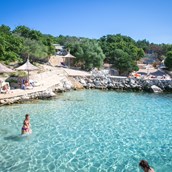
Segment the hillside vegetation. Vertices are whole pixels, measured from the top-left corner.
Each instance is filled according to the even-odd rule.
[[[29,57],[31,61],[40,62],[46,62],[50,56],[55,54],[55,50],[53,44],[59,44],[64,46],[76,57],[75,62],[76,67],[79,65],[82,69],[89,70],[95,67],[100,68],[103,64],[105,62],[112,64],[114,68],[118,70],[120,74],[128,73],[134,70],[138,70],[137,63],[136,63],[140,58],[144,57],[145,53],[152,53],[160,60],[165,59],[166,66],[170,69],[172,68],[172,61],[171,63],[172,55],[172,44],[158,44],[150,43],[146,40],[142,40],[136,41],[128,36],[124,36],[120,34],[103,36],[98,39],[93,39],[71,36],[65,36],[61,35],[56,37],[48,34],[44,34],[39,31],[31,29],[25,26],[17,26],[13,31],[9,26],[1,25],[0,28],[0,61],[8,64],[12,62],[16,62],[19,63],[25,61]]]

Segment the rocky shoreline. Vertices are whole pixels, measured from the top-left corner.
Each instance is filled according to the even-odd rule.
[[[141,79],[133,78],[121,77],[103,76],[93,76],[89,77],[75,77],[76,80],[81,83],[84,87],[85,88],[89,89],[89,88],[115,90],[137,91],[154,92],[156,91],[152,88],[155,88],[152,86],[155,86],[161,90],[161,91],[158,92],[172,92],[172,80],[162,80],[154,79],[148,80],[150,79]]]
[[[145,79],[130,78],[124,77],[115,77],[103,75],[92,75],[90,76],[78,76],[68,77],[57,84],[44,90],[38,91],[34,91],[30,93],[27,93],[23,95],[13,96],[9,98],[4,99],[0,99],[0,105],[9,105],[15,103],[21,103],[25,101],[36,99],[45,99],[50,98],[56,96],[56,93],[63,92],[71,90],[84,89],[82,88],[89,89],[95,89],[116,90],[136,91],[155,92],[172,92],[172,80],[159,80],[155,79],[151,80]]]

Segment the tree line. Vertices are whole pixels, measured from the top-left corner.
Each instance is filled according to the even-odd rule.
[[[44,34],[39,31],[31,29],[25,26],[17,26],[13,31],[9,26],[1,25],[0,28],[0,60],[7,64],[13,62],[21,62],[25,61],[29,56],[32,61],[42,62],[47,61],[50,56],[55,54],[55,49],[53,44],[59,44],[64,46],[76,57],[75,61],[75,65],[80,67],[86,70],[90,70],[95,67],[101,68],[104,62],[112,64],[113,67],[118,70],[120,74],[126,74],[134,70],[138,70],[137,64],[137,60],[143,57],[145,53],[153,53],[161,60],[165,59],[167,67],[172,68],[172,44],[158,44],[150,43],[146,40],[142,40],[136,41],[130,37],[119,34],[113,35],[107,35],[102,37],[98,39],[93,39],[71,36],[65,36],[61,35],[57,37],[48,34]]]
[[[34,30],[31,29],[25,26],[19,26],[17,27],[13,30],[11,30],[9,26],[1,25],[0,28],[0,61],[3,61],[8,64],[8,63],[18,61],[16,62],[21,62],[27,58],[28,56],[32,59],[34,59],[37,61],[45,59],[55,52],[54,46],[52,44],[54,40],[54,37],[50,35],[46,35],[41,33],[40,31]]]

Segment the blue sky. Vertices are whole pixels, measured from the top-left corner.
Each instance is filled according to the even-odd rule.
[[[83,37],[94,38],[99,38],[105,35],[110,34],[116,34],[120,33],[131,37],[136,40],[146,39],[151,42],[158,43],[172,43],[172,1],[170,0],[0,0],[0,24],[4,24],[9,26],[13,29],[19,25],[25,25],[33,29],[39,30],[43,33],[51,34],[55,36],[64,35]]]

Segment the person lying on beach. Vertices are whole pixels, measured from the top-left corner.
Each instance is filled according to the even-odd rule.
[[[25,119],[23,123],[22,132],[22,134],[31,133],[32,133],[32,130],[30,128],[30,118],[29,114],[26,114]]]
[[[139,165],[144,171],[145,172],[155,172],[153,168],[149,166],[148,162],[145,160],[141,160],[139,164]]]
[[[30,83],[29,80],[24,80],[22,86],[21,84],[21,88],[25,90],[28,89],[33,89],[33,87]]]
[[[5,94],[10,93],[10,88],[8,84],[4,84],[6,85],[3,85],[1,92],[5,93],[7,93]]]

